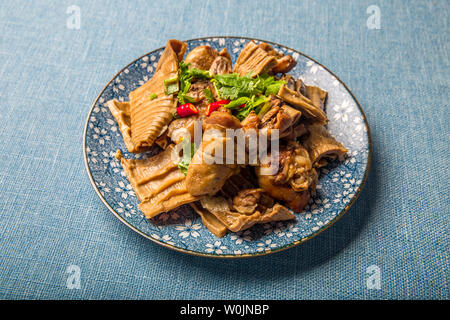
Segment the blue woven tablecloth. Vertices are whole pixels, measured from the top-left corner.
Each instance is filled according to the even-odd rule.
[[[0,12],[0,299],[195,299],[449,299],[449,73],[449,1],[234,1],[91,1],[72,0],[68,1],[2,1]],[[240,35],[274,41],[299,50],[324,64],[348,85],[365,111],[371,127],[374,151],[369,179],[360,197],[350,211],[331,228],[304,244],[278,254],[243,260],[215,260],[186,255],[159,246],[133,232],[115,218],[96,195],[85,171],[82,150],[83,129],[90,106],[105,84],[126,64],[150,50],[163,46],[169,38],[187,39],[215,35]],[[80,9],[80,29],[72,18]],[[79,275],[80,282],[72,280]]]

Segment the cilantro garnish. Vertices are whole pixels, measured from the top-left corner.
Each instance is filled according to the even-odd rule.
[[[268,103],[270,95],[276,95],[281,87],[286,81],[280,80],[275,80],[275,78],[266,74],[259,75],[253,79],[250,74],[244,76],[240,76],[234,73],[235,74],[215,75],[213,80],[213,82],[220,98],[223,99],[229,99],[232,101],[224,107],[229,108],[238,119],[243,120],[253,110],[258,114],[268,108],[262,108]]]
[[[215,101],[214,97],[210,89],[205,88],[203,91],[205,95],[206,98],[210,103]]]

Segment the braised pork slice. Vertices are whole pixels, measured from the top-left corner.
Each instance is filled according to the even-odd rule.
[[[282,137],[289,141],[290,140],[295,140],[298,138],[303,136],[308,133],[308,132],[305,125],[302,123],[299,124],[291,127],[289,131],[285,133],[286,134]]]
[[[264,189],[260,188],[255,188],[251,189],[244,189],[239,191],[233,198],[233,206],[235,210],[243,214],[252,214],[259,207],[263,207],[265,211],[265,209],[274,205],[273,199],[266,195]]]
[[[300,111],[293,108],[285,104],[282,104],[279,99],[274,99],[269,102],[273,105],[269,110],[262,118],[259,125],[259,129],[263,131],[267,131],[266,134],[269,135],[271,130],[275,129],[279,130],[279,137],[283,138],[291,134],[294,127],[299,120],[302,114]]]
[[[226,49],[225,47],[214,60],[211,65],[209,69],[209,71],[211,75],[222,74],[227,74],[232,73],[232,63],[231,58],[229,54]]]
[[[317,183],[318,175],[316,171],[313,167],[313,164],[306,149],[296,141],[291,141],[285,146],[281,146],[279,151],[278,160],[279,164],[277,173],[273,175],[269,176],[274,185],[283,185],[288,184],[295,191],[302,191],[310,189],[314,190]]]
[[[237,73],[241,76],[245,76],[251,72],[251,76],[255,77],[259,74],[270,71],[274,67],[278,64],[275,56],[258,46],[254,41],[250,41],[242,50],[234,66],[233,72]]]
[[[187,46],[186,43],[176,40],[169,40],[161,56],[154,74],[150,80],[129,94],[130,102],[131,134],[131,139],[136,152],[143,148],[152,146],[157,137],[161,135],[171,120],[177,105],[177,99],[173,94],[169,95],[165,94],[164,80],[176,77],[178,73],[178,63],[182,60]],[[152,94],[158,95],[155,99],[149,99]]]
[[[305,88],[305,95],[311,100],[314,105],[324,111],[325,103],[328,93],[324,90],[316,86],[310,86],[306,85]]]
[[[220,129],[238,129],[242,127],[242,125],[240,121],[229,112],[225,111],[219,110],[214,112],[208,117],[203,121],[206,130],[206,125],[216,125],[220,127]]]
[[[281,81],[282,80],[286,81],[286,87],[291,90],[297,92],[297,93],[306,97],[311,101],[313,105],[319,108],[323,111],[325,106],[326,99],[328,94],[328,92],[316,86],[307,85],[300,79],[295,79],[290,75],[286,74],[281,77]]]
[[[181,205],[198,200],[199,198],[192,195],[187,191],[185,181],[185,176],[177,166],[177,162],[172,159],[172,153],[174,145],[169,145],[166,150],[154,156],[147,159],[125,159],[119,150],[117,156],[120,161],[128,179],[133,188],[140,203],[139,208],[144,214],[146,218],[151,218],[159,214],[173,209]]]
[[[217,75],[228,74],[232,72],[232,64],[231,59],[228,58],[223,56],[218,56],[213,62],[209,70],[210,74],[213,75]]]
[[[202,208],[210,212],[232,232],[237,232],[247,229],[256,224],[274,221],[279,221],[295,219],[295,215],[290,212],[287,208],[277,203],[273,204],[269,207],[265,207],[264,204],[257,203],[254,211],[246,211],[246,213],[239,212],[231,202],[230,204],[230,200],[223,196],[212,196],[203,198],[198,202]],[[246,190],[242,190],[246,195],[250,194],[254,195],[260,193],[260,191]],[[236,200],[236,197],[240,197],[240,195],[236,196],[234,201],[239,202],[245,202],[245,200]],[[246,209],[253,207],[247,204]],[[242,210],[243,207],[238,207]]]
[[[201,122],[198,115],[194,115],[192,116],[186,117],[173,120],[169,125],[167,133],[168,137],[170,137],[173,142],[177,144],[182,141],[185,134],[187,134],[190,136],[190,140],[193,141],[194,137],[194,133],[197,125],[201,127]]]
[[[243,230],[252,226],[260,219],[260,213],[256,212],[251,215],[243,215],[233,210],[226,198],[219,196],[210,196],[202,199],[199,203],[203,209],[209,211],[231,231],[236,232]]]
[[[249,74],[251,71],[253,77],[259,74],[266,72],[272,74],[281,73],[285,73],[291,70],[295,67],[296,63],[295,59],[291,56],[280,53],[273,49],[273,47],[266,43],[261,43],[258,45],[253,41],[251,41],[243,48],[235,64],[233,71],[242,76]]]
[[[296,218],[287,208],[277,203],[268,195],[264,189],[255,187],[257,183],[252,173],[248,168],[243,168],[238,175],[231,176],[226,182],[220,191],[214,196],[202,198],[202,200],[195,203],[197,207],[212,214],[228,229],[234,232],[243,230],[249,228],[255,224],[294,219]]]
[[[302,115],[309,119],[311,121],[316,122],[320,124],[325,124],[327,120],[325,113],[318,107],[314,105],[312,101],[300,93],[296,91],[289,89],[287,85],[283,84],[280,89],[277,95],[279,97],[284,101],[302,112]]]
[[[195,68],[205,70],[209,70],[212,64],[216,58],[219,54],[217,50],[214,49],[207,45],[203,46],[199,46],[195,48],[189,52],[185,59],[185,63],[188,64],[190,63],[190,68]]]
[[[310,191],[308,190],[297,192],[291,188],[291,186],[287,184],[281,185],[275,184],[269,175],[261,175],[258,167],[256,171],[258,175],[258,180],[259,184],[269,195],[275,199],[282,201],[291,209],[295,212],[301,212],[308,203],[310,199]]]
[[[245,119],[241,121],[242,128],[245,130],[251,129],[256,130],[259,128],[260,124],[260,117],[252,110],[249,114]]]
[[[203,223],[208,230],[213,234],[218,237],[223,237],[228,231],[227,227],[214,215],[210,212],[202,207],[200,203],[195,202],[190,204],[190,205],[194,210],[201,218]]]
[[[187,170],[186,181],[187,190],[194,196],[213,195],[217,193],[229,177],[239,171],[239,167],[234,160],[235,154],[226,154],[227,144],[234,143],[234,141],[230,141],[231,138],[226,136],[226,129],[234,128],[240,128],[240,121],[229,113],[216,111],[211,114],[204,122],[204,132],[200,146],[194,155]]]
[[[284,171],[285,177],[287,181],[291,186],[293,190],[298,191],[304,191],[309,189],[315,191],[318,180],[318,175],[317,171],[313,168],[313,164],[309,156],[308,152],[303,146],[296,142],[292,141],[287,145],[290,147],[291,157],[290,163],[288,163],[288,170]]]
[[[187,94],[192,100],[193,103],[197,103],[205,99],[205,95],[204,90],[209,89],[212,93],[214,89],[213,85],[210,81],[206,80],[199,80],[197,81],[196,81],[191,85]]]
[[[302,142],[308,151],[311,159],[315,167],[320,167],[326,164],[323,158],[333,159],[337,157],[340,161],[343,161],[346,153],[349,151],[329,133],[324,126],[316,124],[307,126],[310,135]]]
[[[295,79],[295,78],[288,74],[284,74],[280,79],[285,81],[286,83],[286,87],[293,91],[294,91],[302,95],[306,96],[306,86],[303,81],[299,78],[300,79]]]
[[[276,174],[271,175],[263,174],[263,169],[272,163],[264,164],[256,168],[256,173],[260,187],[264,188],[270,196],[276,199],[284,201],[292,209],[300,212],[309,200],[309,190],[314,192],[318,179],[318,174],[312,164],[307,150],[296,141],[291,141],[286,145],[280,147],[278,158],[278,170]]]
[[[286,73],[290,71],[295,67],[297,63],[295,59],[291,56],[289,55],[285,55],[282,53],[275,50],[272,46],[264,42],[259,44],[259,47],[264,50],[269,54],[275,57],[276,61],[276,65],[270,70],[270,73],[274,74],[281,73]]]

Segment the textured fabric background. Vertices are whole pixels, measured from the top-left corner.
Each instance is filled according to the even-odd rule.
[[[209,1],[124,1],[110,2],[71,0],[67,1],[2,1],[0,15],[0,298],[11,299],[183,299],[449,299],[449,95],[449,1],[443,1]],[[185,255],[159,246],[131,231],[111,214],[94,192],[85,170],[82,153],[82,134],[87,114],[94,99],[114,74],[131,61],[149,51],[164,45],[169,38],[187,39],[215,35],[240,35],[270,40],[300,50],[328,67],[348,85],[366,112],[372,132],[374,154],[370,176],[361,196],[351,210],[331,228],[305,244],[278,254],[244,260],[214,260]],[[81,29],[73,30],[66,28],[67,9],[72,4],[81,8]],[[381,273],[381,290],[371,290],[366,287],[367,267],[377,265]],[[68,265],[79,265],[81,273],[81,289],[67,289]],[[369,5],[378,5],[381,16],[381,30],[372,30],[367,27]]]

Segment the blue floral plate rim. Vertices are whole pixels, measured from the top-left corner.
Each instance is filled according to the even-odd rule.
[[[283,251],[303,243],[315,237],[330,227],[346,214],[362,192],[368,177],[370,170],[373,150],[372,143],[372,139],[368,120],[360,104],[353,93],[341,79],[325,66],[313,58],[297,50],[275,42],[251,37],[235,36],[209,36],[183,40],[187,43],[195,41],[206,41],[217,38],[224,39],[233,39],[263,42],[267,43],[273,46],[283,47],[292,52],[296,53],[313,62],[325,70],[339,82],[350,95],[358,108],[364,121],[364,125],[368,141],[368,152],[366,168],[362,180],[353,196],[343,209],[331,220],[323,225],[310,235],[294,241],[277,248],[268,250],[261,252],[234,254],[222,254],[202,252],[179,247],[162,241],[145,233],[134,226],[124,218],[115,210],[111,206],[102,194],[94,179],[89,165],[87,153],[87,137],[89,121],[92,115],[94,108],[105,91],[114,81],[120,74],[140,60],[165,48],[165,46],[150,51],[137,58],[119,70],[103,88],[98,95],[91,106],[86,120],[83,135],[83,155],[85,167],[90,181],[97,195],[112,214],[128,227],[142,236],[160,245],[173,250],[184,253],[197,256],[217,258],[247,258],[261,256]]]

